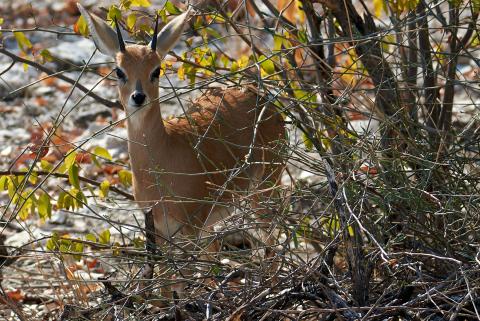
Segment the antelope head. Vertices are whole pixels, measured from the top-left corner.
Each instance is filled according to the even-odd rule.
[[[176,17],[164,26],[162,30],[158,33],[158,18],[155,27],[155,31],[151,42],[147,45],[126,45],[121,35],[118,23],[116,23],[116,31],[111,28],[106,22],[97,16],[88,12],[82,5],[78,4],[78,7],[82,15],[86,20],[93,40],[100,52],[114,58],[116,63],[115,73],[118,79],[118,84],[120,100],[128,116],[135,117],[140,108],[147,110],[153,105],[157,105],[158,97],[158,86],[160,71],[160,62],[168,52],[172,49],[179,39],[190,14],[190,8],[180,15]]]

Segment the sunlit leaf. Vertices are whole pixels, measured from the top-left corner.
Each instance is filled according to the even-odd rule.
[[[97,146],[93,149],[93,153],[97,156],[104,158],[110,161],[112,161],[112,157],[108,151],[108,150],[102,147],[98,146]]]
[[[378,19],[381,15],[383,10],[385,13],[387,13],[387,7],[385,1],[386,0],[373,0],[372,2],[373,4],[374,10],[374,14]]]
[[[131,6],[146,7],[152,6],[149,0],[130,0]]]
[[[185,80],[185,69],[183,63],[182,66],[179,67],[177,71],[177,75],[180,81],[181,80]]]
[[[120,21],[122,18],[121,12],[119,8],[114,5],[111,5],[107,14],[107,19],[113,22],[113,26],[114,26],[116,21]]]
[[[132,14],[128,15],[126,22],[128,30],[133,30],[135,26],[135,24],[137,20],[137,16],[134,14]]]
[[[3,175],[5,176],[0,176],[0,191],[3,191],[8,189],[9,180],[9,176]]]
[[[71,185],[80,190],[79,168],[79,166],[75,164],[73,164],[73,165],[69,167],[68,173],[69,181]]]
[[[303,142],[307,151],[311,151],[313,148],[313,144],[310,138],[304,133],[302,133],[302,136]]]
[[[80,16],[74,25],[73,30],[74,28],[74,32],[79,34],[85,37],[88,37],[89,33],[88,25],[85,18],[82,16]]]
[[[169,14],[173,15],[177,15],[181,13],[181,12],[172,2],[168,1],[167,0],[164,7]]]
[[[75,164],[77,153],[76,151],[70,150],[65,157],[64,162],[65,166],[65,170],[69,170],[73,165],[74,164]]]
[[[119,179],[121,183],[122,184],[127,187],[131,186],[133,177],[131,172],[127,170],[120,170],[118,173]]]
[[[28,49],[32,48],[32,45],[30,41],[25,35],[23,32],[16,31],[13,33],[19,48],[23,51],[26,52]]]
[[[106,198],[108,194],[110,186],[110,182],[107,180],[105,180],[100,184],[99,195],[102,198]]]
[[[73,256],[74,259],[78,261],[79,261],[82,259],[82,255],[84,250],[84,244],[81,242],[72,242],[70,249],[70,251],[74,253]]]
[[[67,195],[67,193],[63,191],[61,192],[60,192],[58,197],[57,200],[57,209],[61,209],[65,208],[65,198]]]
[[[28,177],[28,180],[31,184],[35,185],[38,179],[38,174],[36,172],[32,171]]]
[[[91,242],[95,243],[97,242],[97,238],[94,234],[88,233],[90,234],[86,234],[85,237],[86,240]]]
[[[70,194],[74,197],[71,197],[72,201],[72,205],[73,209],[78,209],[83,208],[84,204],[87,203],[87,200],[85,196],[81,190],[74,188],[73,187],[70,191]]]
[[[53,232],[50,238],[46,243],[46,246],[47,250],[51,251],[55,251],[58,250],[59,244],[59,236],[57,232]]]
[[[99,242],[102,244],[109,244],[110,242],[111,233],[110,233],[109,229],[107,229],[103,231],[99,234]]]
[[[22,193],[22,197],[18,199],[19,203],[21,206],[18,211],[18,217],[22,220],[26,220],[29,216],[34,214],[35,209],[36,205],[36,199],[30,190],[26,190]],[[30,196],[28,195],[31,194]]]
[[[270,75],[274,73],[275,73],[275,66],[272,60],[271,60],[263,55],[262,55],[258,57],[258,60],[262,69],[266,72],[266,74]]]
[[[42,49],[40,52],[40,56],[42,57],[42,63],[50,62],[53,61],[53,57],[50,52],[50,51],[46,49]]]
[[[38,210],[39,216],[43,221],[47,218],[51,218],[52,207],[51,203],[51,199],[49,195],[47,193],[43,192],[38,199]]]
[[[133,239],[133,243],[135,248],[138,248],[143,249],[145,247],[145,243],[144,240],[138,237],[137,237]]]
[[[472,5],[473,11],[474,13],[478,13],[480,10],[480,0],[472,0]]]
[[[53,164],[52,164],[46,160],[42,160],[44,159],[40,160],[40,168],[45,171],[50,172],[53,168]]]

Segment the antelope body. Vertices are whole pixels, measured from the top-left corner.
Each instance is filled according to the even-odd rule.
[[[87,21],[92,37],[100,51],[115,58],[117,66],[116,72],[119,79],[119,97],[127,115],[128,145],[133,175],[135,200],[145,206],[152,207],[158,244],[177,235],[199,236],[221,218],[226,209],[219,204],[230,203],[234,194],[230,191],[246,191],[253,187],[256,191],[252,200],[252,207],[258,208],[262,196],[268,196],[272,186],[278,183],[283,166],[274,151],[285,137],[285,130],[282,117],[250,88],[243,89],[211,89],[195,101],[185,116],[163,121],[158,99],[158,82],[160,61],[179,39],[189,16],[189,10],[170,21],[157,35],[156,28],[154,37],[149,45],[124,45],[118,27],[116,32],[97,16],[89,13],[79,4],[80,11]]]

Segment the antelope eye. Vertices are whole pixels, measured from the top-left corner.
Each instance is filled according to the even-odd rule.
[[[126,80],[126,76],[124,72],[119,68],[115,68],[115,72],[118,79],[124,81]]]
[[[156,67],[158,68],[155,68],[153,72],[151,74],[151,81],[154,81],[154,79],[158,79],[160,75],[160,67]]]

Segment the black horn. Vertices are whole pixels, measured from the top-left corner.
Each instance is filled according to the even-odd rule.
[[[124,52],[125,50],[125,44],[123,40],[123,38],[121,34],[120,28],[117,20],[115,16],[114,20],[116,28],[117,38],[118,36],[119,48],[121,52]]]
[[[157,14],[156,18],[154,31],[152,40],[151,41],[151,50],[154,51],[156,50],[157,43],[158,27],[158,14]]]

